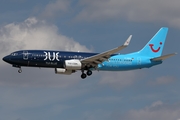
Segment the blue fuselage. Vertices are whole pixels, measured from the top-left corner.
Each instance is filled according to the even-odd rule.
[[[64,68],[64,64],[65,60],[67,60],[76,59],[81,60],[95,55],[99,53],[72,52],[58,51],[40,50],[25,50],[21,51],[18,51],[14,52],[7,56],[3,58],[3,60],[11,64],[15,67],[25,66],[32,67],[38,67],[57,68]],[[151,61],[151,58],[150,58],[146,56],[139,56],[137,52],[133,53],[121,55],[123,54],[114,54],[107,60],[99,64],[98,65],[96,69],[98,70],[115,71],[133,70],[134,69],[148,68],[154,65],[160,64],[163,62],[161,61]]]

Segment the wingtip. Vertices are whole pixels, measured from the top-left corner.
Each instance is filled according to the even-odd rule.
[[[179,53],[176,52],[174,53],[171,54],[173,55],[177,55]]]
[[[124,46],[128,46],[131,40],[132,36],[131,34],[126,41],[125,40]]]

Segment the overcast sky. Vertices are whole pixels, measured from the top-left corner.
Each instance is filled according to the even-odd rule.
[[[160,65],[151,68],[124,72],[102,72],[94,71],[92,76],[84,80],[80,78],[81,73],[78,72],[70,76],[62,75],[55,75],[54,69],[36,68],[22,68],[23,72],[19,74],[16,68],[0,60],[0,120],[121,120],[180,120],[180,86],[180,67],[179,63],[180,59],[179,54],[166,60]],[[0,58],[14,51],[24,49],[46,49],[55,50],[101,52],[108,50],[123,44],[129,35],[133,35],[132,41],[128,47],[120,52],[127,53],[137,51],[141,49],[161,27],[168,27],[169,31],[164,49],[163,54],[167,54],[175,52],[180,53],[180,12],[180,0],[100,0],[40,0],[36,1],[24,0],[0,0]]]

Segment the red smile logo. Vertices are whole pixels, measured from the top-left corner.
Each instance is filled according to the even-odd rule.
[[[154,44],[149,44],[150,47],[153,52],[157,52],[161,49],[160,48],[159,46],[158,49],[154,50],[156,49],[153,48]],[[162,42],[160,42],[160,45],[162,45]]]

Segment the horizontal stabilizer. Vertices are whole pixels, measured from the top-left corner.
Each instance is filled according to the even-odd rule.
[[[173,53],[171,54],[170,54],[158,57],[151,59],[153,61],[161,61],[168,58],[177,54],[178,53]]]

